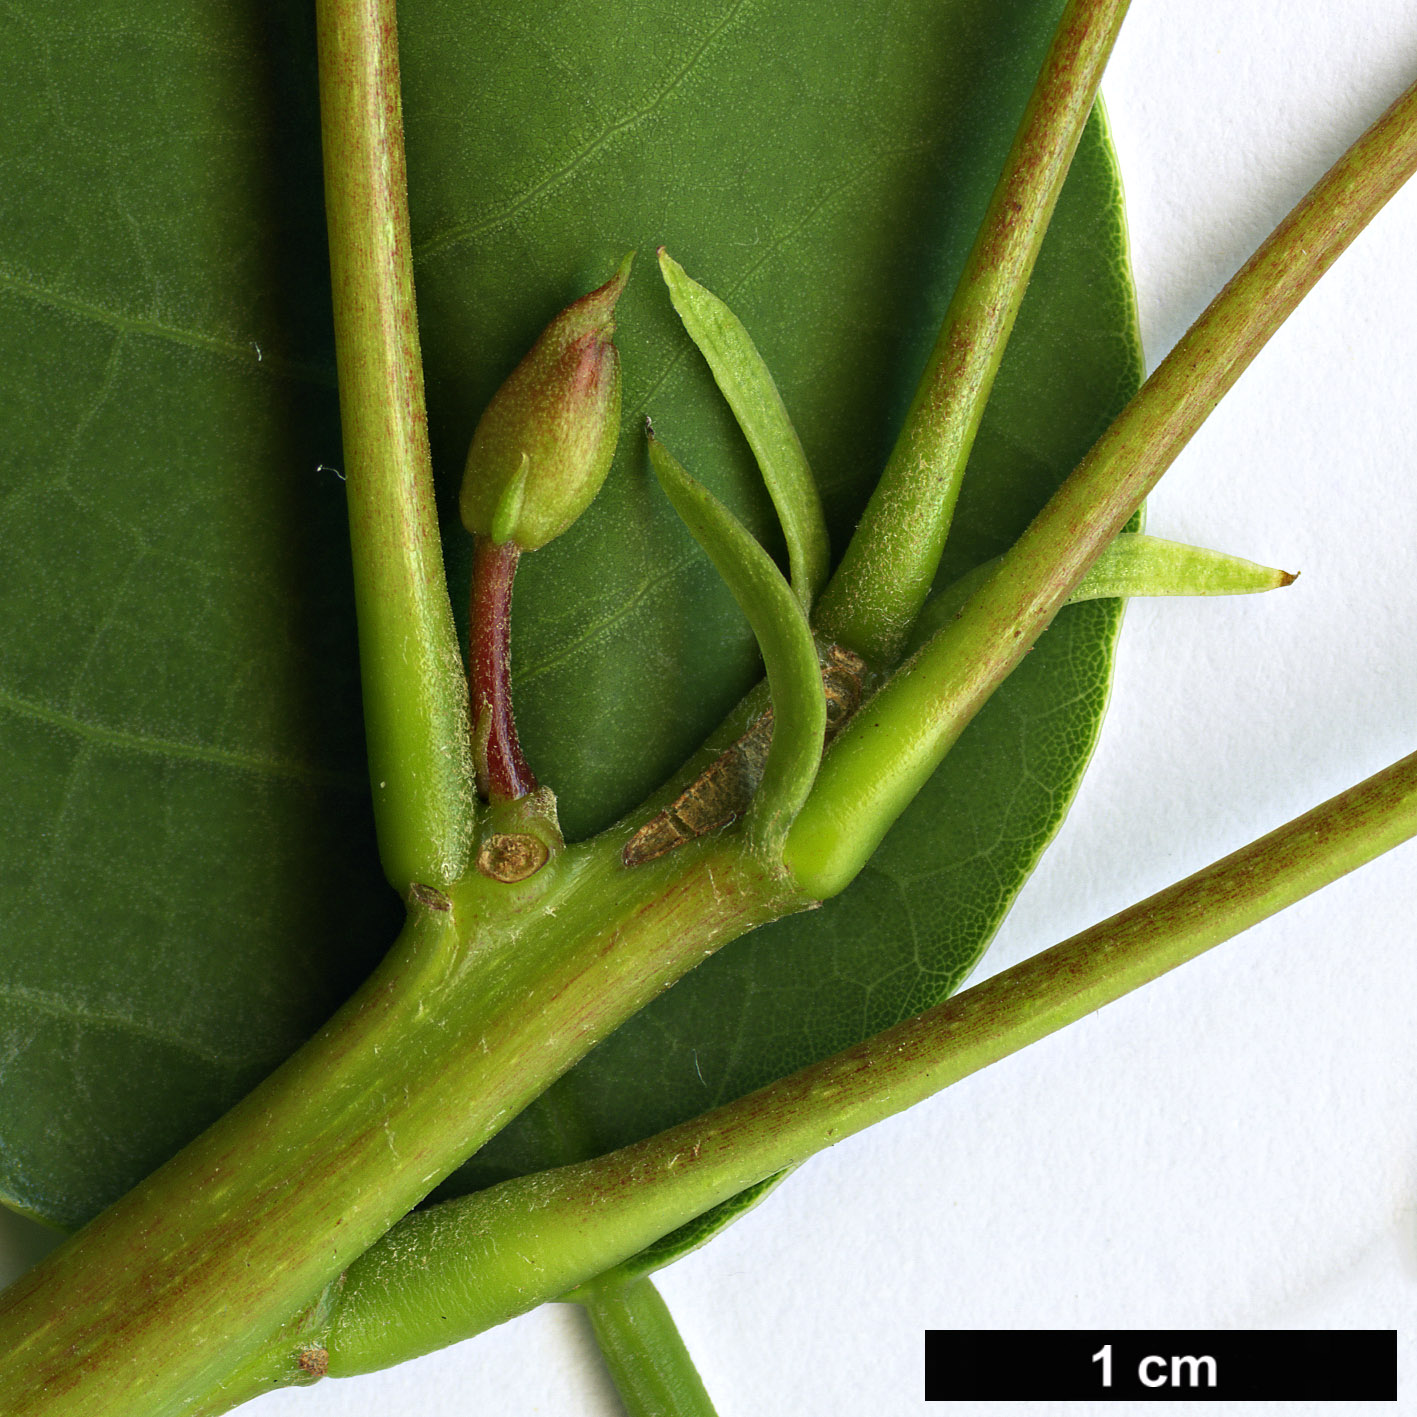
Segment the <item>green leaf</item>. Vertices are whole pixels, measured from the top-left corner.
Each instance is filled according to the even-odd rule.
[[[0,575],[0,756],[6,788],[0,835],[0,1198],[64,1225],[78,1225],[186,1141],[297,1045],[361,977],[396,927],[398,904],[378,878],[363,760],[321,210],[312,38],[307,20],[273,19],[265,6],[180,3],[97,5],[76,29],[71,8],[41,0],[9,24],[0,62],[8,116],[0,146],[0,344],[5,372]]]
[[[9,783],[0,995],[0,1191],[28,1209],[75,1224],[178,1144],[310,1029],[392,932],[396,903],[379,878],[364,799],[329,336],[311,40],[305,21],[275,24],[264,5],[108,0],[78,34],[51,0],[27,7],[3,53],[12,118],[0,143],[9,213],[0,248],[7,386],[0,746]],[[1060,6],[1035,0],[684,7],[648,0],[629,18],[608,8],[406,0],[401,17],[412,214],[430,413],[455,605],[465,603],[469,548],[456,519],[456,479],[481,408],[552,316],[630,249],[669,245],[751,328],[817,472],[835,542],[841,546],[898,427]],[[621,1032],[478,1161],[467,1185],[638,1135],[832,1050],[944,994],[966,974],[1064,811],[1105,701],[1115,605],[1070,608],[963,742],[854,888],[829,907],[741,941]],[[522,739],[571,836],[587,835],[632,807],[671,773],[761,672],[748,627],[649,479],[638,439],[627,439],[593,509],[519,576],[514,659]],[[1114,171],[1095,122],[1061,203],[981,433],[941,576],[951,579],[1003,549],[1134,386],[1138,363]],[[782,560],[780,531],[750,450],[655,278],[633,279],[617,311],[627,421],[647,411],[717,496]]]

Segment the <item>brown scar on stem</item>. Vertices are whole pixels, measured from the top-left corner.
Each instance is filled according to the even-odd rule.
[[[429,885],[417,883],[411,886],[409,893],[411,899],[430,911],[445,912],[451,910],[451,901],[444,893]]]
[[[500,882],[510,884],[527,879],[538,872],[546,863],[550,854],[547,844],[530,833],[495,833],[485,838],[478,848],[476,867],[483,875]]]
[[[329,1368],[329,1357],[327,1348],[320,1345],[313,1345],[301,1349],[296,1356],[296,1363],[302,1374],[312,1381],[325,1377]]]
[[[679,796],[636,831],[622,850],[622,863],[628,867],[649,863],[689,841],[729,824],[746,811],[761,780],[772,733],[773,711],[769,706],[739,739],[709,764]],[[866,669],[865,661],[850,650],[832,644],[823,656],[822,675],[826,706],[825,748],[860,706]]]

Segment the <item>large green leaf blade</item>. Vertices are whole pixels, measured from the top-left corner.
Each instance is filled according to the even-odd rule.
[[[6,371],[0,560],[0,745],[7,804],[0,826],[0,1198],[64,1225],[77,1225],[164,1159],[288,1053],[358,978],[391,926],[369,845],[340,482],[328,468],[338,463],[308,36],[241,6],[93,6],[78,29],[65,6],[35,4],[10,28],[2,57],[7,119],[0,183],[0,352]]]

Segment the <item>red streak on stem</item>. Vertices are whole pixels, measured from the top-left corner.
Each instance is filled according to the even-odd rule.
[[[487,536],[476,537],[470,606],[469,675],[474,754],[479,792],[490,801],[511,801],[536,791],[538,784],[520,748],[513,713],[510,674],[510,628],[512,587],[521,549],[510,541],[497,545]]]

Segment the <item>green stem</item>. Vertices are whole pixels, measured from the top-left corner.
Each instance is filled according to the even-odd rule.
[[[665,1234],[765,1178],[911,1105],[1108,1004],[1417,835],[1417,758],[1414,754],[1198,873],[868,1041],[665,1132],[596,1159],[520,1178],[410,1215],[354,1263],[313,1335],[305,1322],[293,1324],[261,1357],[264,1385],[299,1379],[297,1356],[314,1341],[333,1376],[376,1370],[461,1340],[567,1292],[638,1254]]]
[[[969,456],[993,383],[1065,178],[1095,100],[1102,73],[1128,6],[1128,0],[1069,0],[896,444],[851,543],[818,607],[814,623],[822,637],[858,652],[877,670],[895,663],[936,574]]]
[[[474,808],[466,691],[443,567],[434,501],[412,274],[394,0],[316,0],[326,203],[343,440],[370,778],[381,855],[388,878],[401,894],[416,882],[445,888],[463,873],[470,853]]]
[[[982,705],[1034,644],[1100,554],[1108,546],[1201,424],[1288,315],[1417,166],[1417,89],[1408,89],[1320,181],[1209,306],[1004,557],[993,577],[879,694],[836,741],[788,838],[786,860],[805,891],[824,899],[848,885]]]
[[[415,891],[410,926],[383,966],[322,1032],[214,1127],[0,1297],[0,1381],[9,1417],[34,1413],[113,1417],[176,1412],[206,1396],[459,1163],[601,1039],[724,941],[792,909],[792,898],[732,841],[694,843],[667,861],[628,871],[620,865],[621,835],[567,850],[521,886],[500,885],[474,874],[449,897]]]
[[[610,1286],[594,1283],[584,1286],[572,1296],[585,1310],[628,1417],[716,1417],[716,1412],[671,1314],[655,1286],[647,1277]]]

